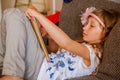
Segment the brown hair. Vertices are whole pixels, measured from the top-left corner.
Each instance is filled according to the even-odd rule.
[[[116,11],[112,10],[98,9],[96,9],[93,13],[101,19],[101,20],[105,25],[105,27],[102,27],[103,31],[104,37],[101,41],[100,43],[96,43],[92,44],[92,45],[95,50],[96,54],[100,59],[102,56],[103,50],[104,42],[107,38],[108,35],[117,22],[118,18],[118,13]]]
[[[118,19],[118,13],[116,11],[112,10],[98,9],[96,9],[93,13],[100,18],[103,23],[105,24],[105,28],[103,30],[105,33],[105,37],[108,36],[108,35],[111,30],[115,25]]]
[[[102,32],[104,36],[102,40],[98,43],[93,43],[89,45],[92,45],[93,49],[94,49],[96,54],[98,58],[102,58],[103,49],[104,43],[104,42],[106,39],[108,35],[117,22],[119,15],[119,13],[113,10],[108,10],[97,8],[99,9],[94,10],[96,11],[91,12],[96,15],[105,25],[105,27],[102,27],[102,25],[100,26],[103,31]],[[77,39],[76,41],[82,43],[80,42],[84,42],[83,39]],[[92,17],[90,15],[87,17]]]
[[[103,20],[102,21],[105,25],[105,27],[102,27],[103,32],[104,36],[104,38],[100,41],[102,42],[98,43],[91,44],[93,48],[95,51],[97,57],[101,60],[102,58],[103,49],[105,40],[106,40],[110,32],[117,22],[118,20],[119,15],[118,17],[118,15],[119,13],[113,10],[98,9],[97,9],[93,12],[93,13],[101,19],[99,20]],[[98,71],[99,66],[98,65],[95,71],[94,71],[92,75],[96,75],[96,74]]]
[[[102,55],[103,51],[104,43],[107,38],[107,37],[112,29],[115,25],[117,22],[119,17],[119,13],[113,10],[98,9],[97,9],[91,13],[95,14],[105,25],[105,28],[104,26],[103,28],[101,24],[101,28],[103,31],[102,31],[104,36],[102,40],[100,40],[102,41],[98,43],[94,43],[90,44],[93,48],[96,54],[96,55],[100,60],[101,62],[102,58]],[[82,42],[86,42],[82,39],[77,39],[76,41],[80,43]],[[97,73],[98,71],[98,66],[95,71],[94,70],[93,75]],[[90,15],[89,17],[91,17]]]

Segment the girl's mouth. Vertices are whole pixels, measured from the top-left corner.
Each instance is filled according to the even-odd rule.
[[[85,33],[83,33],[83,36],[87,36],[87,34]]]

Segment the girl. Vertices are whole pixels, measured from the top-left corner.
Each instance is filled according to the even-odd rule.
[[[49,55],[51,60],[50,62],[47,62],[46,59],[44,61],[40,70],[40,72],[38,76],[38,80],[61,80],[78,77],[82,77],[83,76],[92,74],[92,73],[96,68],[100,62],[101,56],[102,56],[103,48],[104,41],[106,37],[112,28],[115,24],[117,20],[117,15],[111,11],[107,11],[102,9],[97,9],[93,7],[89,7],[91,8],[87,8],[84,14],[82,14],[81,19],[82,24],[84,25],[83,30],[83,42],[81,43],[77,42],[73,40],[68,36],[58,27],[51,22],[36,10],[33,8],[28,8],[26,12],[26,14],[30,19],[34,16],[41,24],[50,36],[62,49],[59,49],[56,54],[52,53]]]

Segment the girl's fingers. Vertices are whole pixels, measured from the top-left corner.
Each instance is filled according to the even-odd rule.
[[[34,18],[30,16],[32,16],[30,11],[28,9],[25,13],[26,15],[29,19],[33,19]]]
[[[30,19],[30,16],[26,13],[25,13],[28,18]]]

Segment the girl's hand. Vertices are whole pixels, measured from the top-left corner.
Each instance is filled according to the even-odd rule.
[[[38,10],[33,6],[30,6],[25,12],[26,16],[30,19],[33,17],[38,17],[36,16],[40,14]]]

